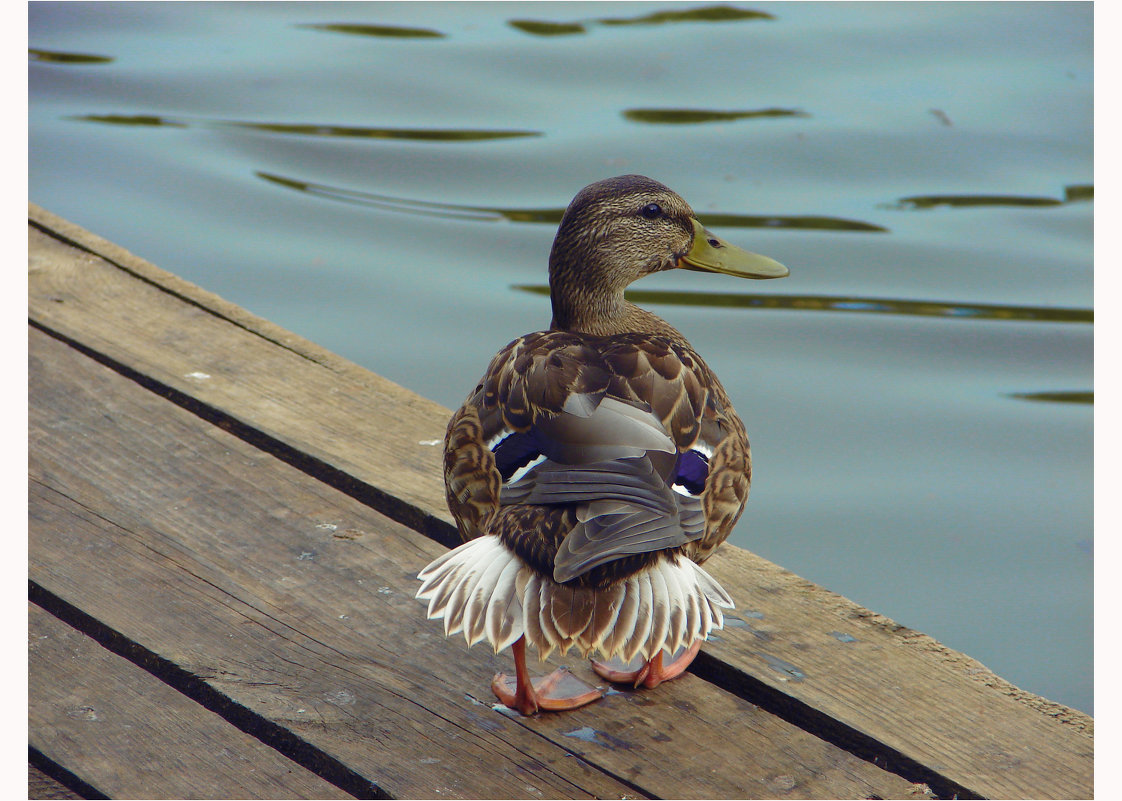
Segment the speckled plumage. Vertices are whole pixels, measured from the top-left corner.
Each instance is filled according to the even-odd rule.
[[[481,383],[451,420],[446,434],[445,469],[448,504],[465,541],[486,533],[499,534],[508,545],[542,569],[552,566],[552,554],[575,523],[575,510],[569,506],[500,506],[501,477],[496,474],[493,454],[485,445],[503,429],[527,431],[537,418],[562,416],[565,399],[576,393],[598,399],[608,397],[649,407],[665,428],[680,453],[700,443],[709,449],[709,477],[700,498],[706,521],[704,536],[684,547],[685,554],[700,564],[726,539],[743,511],[751,479],[750,450],[744,427],[714,373],[688,345],[658,334],[632,333],[606,337],[551,331],[528,334],[507,345],[491,362]],[[655,557],[651,554],[615,565],[609,564],[580,579],[581,583],[604,586]]]
[[[661,318],[623,299],[625,286],[645,274],[680,267],[768,278],[786,274],[782,265],[726,245],[703,229],[684,200],[660,184],[640,176],[622,176],[585,187],[565,213],[550,256],[550,286],[554,314],[551,329],[517,337],[492,359],[478,385],[450,420],[445,441],[444,462],[448,504],[465,544],[423,570],[420,597],[430,600],[429,617],[445,618],[448,633],[463,630],[470,643],[486,638],[498,650],[524,637],[543,654],[575,645],[583,652],[646,659],[696,643],[721,624],[720,607],[732,605],[726,593],[699,567],[729,535],[744,509],[751,479],[751,456],[745,429],[719,380],[681,334]]]

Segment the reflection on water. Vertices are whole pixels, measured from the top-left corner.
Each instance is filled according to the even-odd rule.
[[[230,121],[217,124],[282,134],[299,135],[374,138],[383,139],[405,139],[417,141],[477,141],[540,136],[542,132],[519,130],[430,129],[376,128],[371,127],[333,126],[309,124],[261,123],[239,122]]]
[[[162,126],[182,128],[188,127],[186,123],[154,115],[124,115],[110,114],[108,115],[86,115],[71,117],[72,120],[127,126],[142,126],[157,127]]]
[[[84,115],[70,118],[79,121],[121,125],[188,127],[188,126],[237,128],[289,135],[305,136],[383,139],[401,139],[414,141],[451,142],[481,141],[541,136],[541,132],[522,130],[442,129],[387,128],[317,124],[282,123],[268,123],[222,120],[176,120],[153,115]]]
[[[751,20],[775,20],[774,16],[765,12],[722,5],[656,12],[636,17],[609,17],[572,22],[560,22],[518,19],[508,20],[509,25],[523,32],[540,36],[553,36],[585,33],[588,25],[628,26],[659,25],[669,23],[714,22],[727,22]]]
[[[808,113],[795,109],[772,108],[737,111],[725,111],[698,109],[672,109],[637,108],[624,110],[622,115],[627,119],[634,122],[657,124],[691,124],[729,121],[752,118],[803,117],[810,117]]]
[[[68,52],[60,52],[28,48],[29,60],[34,61],[61,64],[103,64],[112,62],[114,58],[98,55]]]
[[[408,199],[346,189],[289,178],[258,171],[257,177],[277,185],[320,197],[398,212],[420,214],[437,217],[496,222],[504,219],[519,221],[544,222],[559,222],[563,212],[552,210],[537,212],[530,210],[519,212]],[[528,219],[533,214],[547,214],[550,219]]]
[[[532,35],[543,36],[559,36],[586,33],[586,27],[580,23],[564,23],[530,20],[509,20],[508,24],[516,29]]]
[[[486,221],[506,220],[511,222],[559,224],[566,208],[527,209],[482,207],[434,202],[390,196],[332,186],[258,171],[257,176],[272,183],[320,197],[400,212]],[[701,215],[707,225],[723,227],[758,228],[882,232],[887,229],[872,224],[839,218],[801,215],[744,215],[721,213],[706,213]]]
[[[297,28],[355,35],[375,37],[404,38],[444,38],[446,34],[432,29],[397,26],[364,24],[352,24],[340,23],[338,24],[306,24],[296,25]]]
[[[625,297],[639,304],[706,307],[747,308],[885,314],[949,318],[1093,324],[1093,311],[1086,309],[916,301],[876,298],[705,292],[696,291],[628,290]],[[548,285],[513,285],[514,289],[536,294],[549,295]]]
[[[751,20],[775,20],[774,16],[769,13],[723,5],[679,10],[670,10],[657,12],[637,17],[625,18],[602,18],[598,20],[602,25],[648,25],[681,22],[721,22]]]
[[[1094,391],[1046,391],[1048,392],[1024,393],[1012,393],[1010,397],[1026,400],[1042,402],[1069,403],[1076,404],[1094,404]]]
[[[706,212],[699,215],[707,225],[717,228],[758,228],[841,231],[884,233],[890,229],[874,224],[841,218],[815,215],[747,215],[712,212]]]
[[[923,210],[944,207],[966,208],[975,207],[1041,207],[1058,206],[1067,203],[1093,200],[1093,185],[1076,185],[1065,187],[1065,195],[1063,199],[1037,196],[995,195],[920,195],[900,198],[895,205],[885,206],[889,208]]]

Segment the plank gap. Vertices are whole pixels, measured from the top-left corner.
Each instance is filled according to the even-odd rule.
[[[58,764],[35,748],[29,745],[28,759],[30,764],[49,777],[77,795],[84,799],[108,799],[109,797],[74,774],[63,766]],[[29,798],[37,797],[29,793]]]
[[[893,773],[915,784],[926,784],[937,798],[980,799],[985,797],[944,776],[886,744],[789,695],[769,686],[751,675],[701,650],[688,670],[698,677],[839,748],[888,772]]]
[[[199,677],[174,664],[79,609],[33,581],[29,580],[29,600],[51,615],[94,640],[111,652],[127,660],[256,739],[330,783],[359,799],[393,799],[391,795],[335,758],[308,743],[290,731],[245,707],[219,692]],[[86,798],[108,798],[60,766],[55,767],[82,785],[82,790],[35,762],[36,749],[31,749],[33,764]],[[40,753],[38,757],[50,766],[55,764]]]

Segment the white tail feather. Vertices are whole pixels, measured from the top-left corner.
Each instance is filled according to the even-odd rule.
[[[517,638],[514,634],[516,627],[521,637],[522,625],[516,625],[516,621],[520,624],[523,616],[521,597],[518,587],[520,583],[524,589],[529,568],[520,565],[518,560],[509,560],[498,579],[486,611],[486,637],[497,652],[513,643]]]
[[[541,619],[541,594],[540,587],[542,579],[537,573],[533,573],[524,591],[524,621],[525,635],[528,641],[536,643],[547,643],[544,648],[539,645],[539,659],[544,661],[554,649],[542,628]]]
[[[642,656],[648,659],[654,656],[655,652],[654,644],[665,642],[670,629],[670,592],[667,586],[666,576],[656,563],[656,567],[648,571],[650,590],[650,610],[651,628],[649,643],[644,643],[641,652]]]
[[[651,637],[654,624],[654,608],[652,604],[652,584],[650,571],[644,571],[635,577],[635,588],[638,604],[636,611],[635,625],[626,642],[622,644],[620,652],[624,655],[625,661],[630,662],[640,653],[647,659],[647,651],[646,644]]]
[[[671,645],[668,649],[670,653],[677,652],[686,636],[686,603],[687,591],[683,588],[679,579],[679,571],[667,560],[663,560],[656,565],[665,578],[668,591],[669,620],[667,638],[667,642]],[[680,578],[687,578],[684,574]]]
[[[428,601],[428,619],[443,619],[446,636],[462,631],[469,645],[486,639],[498,652],[524,636],[544,660],[554,649],[564,654],[573,645],[586,656],[595,650],[608,659],[619,656],[628,661],[640,656],[648,660],[662,649],[672,654],[724,626],[722,609],[734,606],[724,589],[700,567],[685,557],[660,558],[656,564],[610,587],[598,590],[559,583],[530,569],[494,535],[471,540],[430,563],[418,576],[422,582],[416,597]]]
[[[618,584],[623,596],[619,603],[619,615],[616,619],[616,624],[604,638],[604,647],[600,649],[605,653],[620,653],[635,629],[635,620],[638,616],[638,581],[633,576]]]

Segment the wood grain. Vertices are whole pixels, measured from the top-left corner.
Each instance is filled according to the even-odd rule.
[[[63,784],[44,772],[34,764],[28,762],[28,799],[81,799],[82,796],[72,791]]]
[[[853,728],[985,796],[1052,798],[1093,796],[1093,720],[1082,713],[1019,690],[967,656],[949,649],[927,636],[894,623],[740,549],[730,549],[706,566],[725,587],[736,586],[741,623],[727,628],[706,650],[712,657],[766,683],[832,719],[852,724]]]
[[[913,792],[911,785],[692,676],[651,693],[619,693],[579,713],[524,720],[493,710],[487,682],[507,660],[442,637],[438,626],[423,621],[423,606],[413,599],[416,573],[441,547],[145,390],[40,332],[31,332],[32,460],[32,579],[208,683],[242,706],[281,724],[397,797],[501,797],[646,794],[664,797],[832,797],[899,796]],[[700,746],[715,759],[703,769],[683,769],[682,752]]]
[[[440,446],[449,413],[444,408],[344,360],[101,241],[83,242],[84,247],[100,246],[114,253],[122,266],[30,227],[29,232],[29,309],[31,320],[192,399],[222,412],[232,421],[243,421],[263,436],[293,447],[306,462],[319,459],[370,490],[371,500],[417,529],[441,529],[450,542],[456,538],[444,500]],[[59,225],[79,239],[82,229]]]
[[[30,208],[29,311],[33,325],[46,329],[154,391],[174,398],[184,406],[419,531],[446,543],[452,540],[440,477],[438,449],[429,444],[441,438],[448,411],[147,263],[42,209]],[[707,646],[697,671],[738,695],[760,703],[856,751],[873,742],[897,761],[916,766],[972,794],[1017,797],[1086,797],[1092,792],[1094,722],[1089,716],[1014,687],[972,659],[810,583],[750,553],[727,545],[706,565],[736,597],[743,619]],[[677,684],[667,689],[666,699],[678,698]],[[432,627],[418,629],[417,637],[432,636]],[[460,649],[440,652],[453,661]]]
[[[101,647],[88,637],[31,604],[29,611],[29,733],[31,746],[55,762],[65,759],[80,768],[79,778],[110,797],[139,798],[348,798],[352,797],[192,701],[133,664]]]
[[[401,591],[409,577],[404,568],[371,549],[380,530],[394,538],[393,555],[419,563],[439,553],[439,546],[206,423],[40,333],[31,332],[31,508],[30,577],[36,583],[208,685],[249,714],[274,722],[369,780],[377,791],[397,797],[589,797],[619,797],[628,789],[538,738],[510,742],[515,725],[481,726],[478,710],[434,675],[424,675],[397,658],[398,644],[422,625],[415,600]],[[339,571],[332,560],[353,554],[352,564]],[[476,769],[481,762],[494,768],[485,774]],[[440,660],[453,673],[451,658]]]

